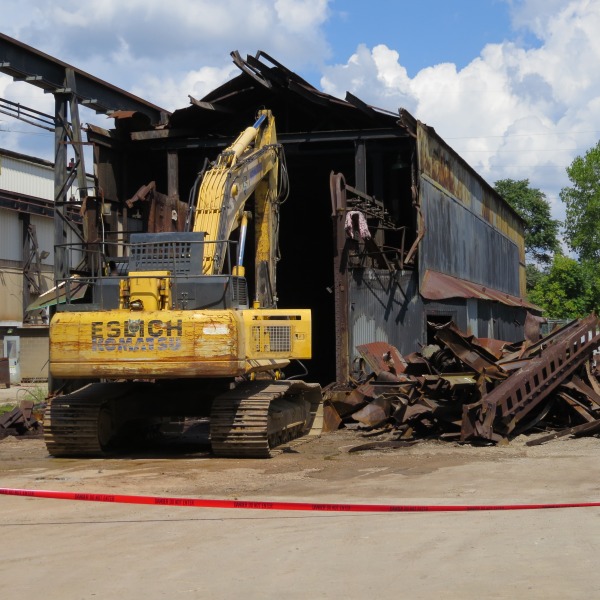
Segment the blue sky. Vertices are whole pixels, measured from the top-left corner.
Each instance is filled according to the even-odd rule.
[[[363,0],[336,0],[329,5],[332,15],[323,28],[332,46],[331,62],[344,62],[361,42],[369,47],[381,44],[396,49],[410,76],[414,76],[420,69],[444,62],[451,62],[461,69],[471,62],[487,43],[502,41],[513,37],[515,33],[512,29],[508,2],[501,0],[455,0],[443,2],[436,0],[409,1],[405,0],[382,2]]]
[[[328,94],[343,97],[348,90],[369,104],[393,111],[404,108],[440,133],[490,184],[502,178],[527,179],[548,196],[556,219],[564,217],[564,207],[559,200],[560,189],[569,184],[564,168],[600,140],[600,2],[596,0],[363,0],[174,0],[61,0],[3,0],[0,31],[171,111],[189,105],[188,95],[199,98],[238,73],[228,54],[233,50],[252,55],[260,48]],[[0,147],[51,159],[52,135],[0,114]],[[52,114],[53,96],[0,74],[0,96]],[[110,127],[113,122],[90,111],[82,112],[82,121]]]

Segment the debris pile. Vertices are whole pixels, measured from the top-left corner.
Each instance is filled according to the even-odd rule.
[[[34,409],[35,405],[33,401],[22,400],[19,405],[10,411],[0,415],[0,439],[9,435],[23,436],[26,435],[36,435],[41,434],[42,426],[41,422],[34,413]]]
[[[324,405],[325,429],[331,431],[343,425],[365,429],[373,436],[386,433],[390,443],[433,438],[473,443],[504,443],[521,434],[548,430],[554,433],[528,443],[540,443],[562,435],[589,435],[600,431],[600,385],[596,377],[594,354],[600,344],[600,322],[595,315],[572,322],[536,342],[526,341],[516,344],[464,335],[452,322],[442,325],[428,324],[434,329],[436,344],[424,347],[421,352],[403,356],[393,347],[380,341],[358,347],[367,375],[348,390],[328,389]]]

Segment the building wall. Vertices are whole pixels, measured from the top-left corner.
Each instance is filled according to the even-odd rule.
[[[18,155],[0,149],[0,189],[42,199],[54,201],[54,168],[52,163],[35,158]]]
[[[451,299],[435,302],[423,300],[418,292],[416,271],[401,275],[382,270],[358,268],[352,270],[350,281],[350,294],[351,300],[349,316],[350,373],[355,370],[359,354],[355,348],[359,345],[377,341],[386,342],[396,347],[404,355],[419,351],[428,343],[427,321],[442,322],[452,320],[462,332],[483,338],[490,337],[511,342],[522,340],[526,309],[506,306],[496,302],[472,299]]]
[[[22,225],[18,213],[10,210],[0,208],[0,260],[9,261],[21,261],[23,252],[22,231]]]
[[[24,236],[23,231],[24,225],[19,213],[11,210],[0,208],[0,326],[3,322],[18,323],[23,322],[23,290],[24,280],[23,269],[24,253],[23,240]],[[35,225],[39,251],[47,251],[49,256],[41,261],[42,276],[46,289],[53,287],[53,219],[49,217],[44,217],[34,215],[30,217],[31,224]]]
[[[466,204],[458,200],[426,178],[421,180],[421,208],[425,225],[425,235],[419,247],[419,273],[424,274],[427,268],[468,281],[474,282],[516,296],[520,295],[519,249],[516,243],[475,212]]]
[[[53,285],[54,224],[51,213],[46,216],[28,214],[27,203],[30,199],[52,201],[54,197],[54,172],[52,163],[32,157],[28,157],[0,149],[0,194],[7,192],[12,194],[11,198],[17,198],[17,203],[7,204],[12,208],[0,207],[0,352],[4,352],[3,343],[5,336],[18,337],[20,348],[18,373],[21,381],[47,380],[48,374],[48,327],[43,325],[30,326],[24,323],[24,308],[23,293],[25,277],[23,271],[29,248],[24,248],[25,226],[27,219],[35,228],[39,252],[47,252],[49,256],[41,261],[42,286],[49,290]],[[22,195],[23,202],[19,203]]]
[[[26,381],[47,380],[48,376],[49,344],[48,333],[47,328],[32,328],[26,329],[24,328],[19,331],[21,339],[21,352],[23,359],[21,362],[21,378]]]
[[[429,227],[421,244],[419,265],[422,277],[426,268],[432,268],[446,274],[490,286],[497,290],[525,297],[525,258],[524,223],[514,210],[457,154],[431,128],[419,123],[417,137],[421,192],[426,223]],[[451,241],[444,239],[449,235],[453,236]]]
[[[4,266],[0,266],[0,325],[9,325],[16,326],[22,324],[23,318],[23,275],[22,268]]]

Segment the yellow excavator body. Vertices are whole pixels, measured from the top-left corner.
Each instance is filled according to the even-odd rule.
[[[121,243],[113,254],[92,262],[108,265],[120,256],[123,269],[115,275],[108,268],[87,278],[91,300],[57,310],[50,323],[50,373],[56,380],[92,382],[74,391],[51,399],[45,415],[45,438],[49,452],[56,456],[103,455],[132,432],[150,432],[163,417],[179,416],[206,404],[210,407],[210,438],[213,452],[221,456],[268,457],[272,447],[309,432],[320,432],[318,415],[322,400],[320,385],[282,378],[282,371],[291,361],[311,358],[311,314],[309,309],[277,309],[275,268],[278,257],[277,235],[280,203],[284,200],[278,171],[283,170],[283,150],[276,138],[274,119],[270,111],[262,110],[253,126],[246,129],[216,160],[202,180],[194,206],[190,206],[190,231],[180,232],[131,234],[129,241]],[[243,261],[246,235],[250,213],[245,210],[246,201],[254,193],[255,248],[255,298],[249,301]],[[231,232],[240,227],[239,241],[231,242]],[[232,248],[237,252],[232,266]]]
[[[309,359],[311,355],[311,319],[309,310],[178,310],[159,310],[138,312],[120,309],[108,311],[74,312],[60,312],[52,319],[50,331],[50,358],[53,376],[61,378],[159,379],[172,378],[233,377],[286,368],[291,359]]]

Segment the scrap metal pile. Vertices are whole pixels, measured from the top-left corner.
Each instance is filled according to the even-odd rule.
[[[562,435],[589,435],[600,431],[600,385],[596,377],[594,355],[600,344],[600,321],[594,314],[554,331],[537,342],[511,344],[491,339],[479,339],[461,333],[453,323],[441,325],[429,324],[435,331],[436,344],[424,347],[421,352],[402,357],[395,347],[379,341],[358,347],[368,374],[350,390],[329,389],[324,405],[325,428],[329,431],[352,424],[377,434],[386,432],[390,444],[425,438],[433,438],[475,443],[493,443],[506,442],[520,434],[547,431],[552,433],[527,443],[537,444]]]
[[[41,435],[41,422],[35,413],[35,405],[33,401],[24,400],[20,402],[18,406],[0,416],[0,439],[9,435],[20,436],[34,436]]]

